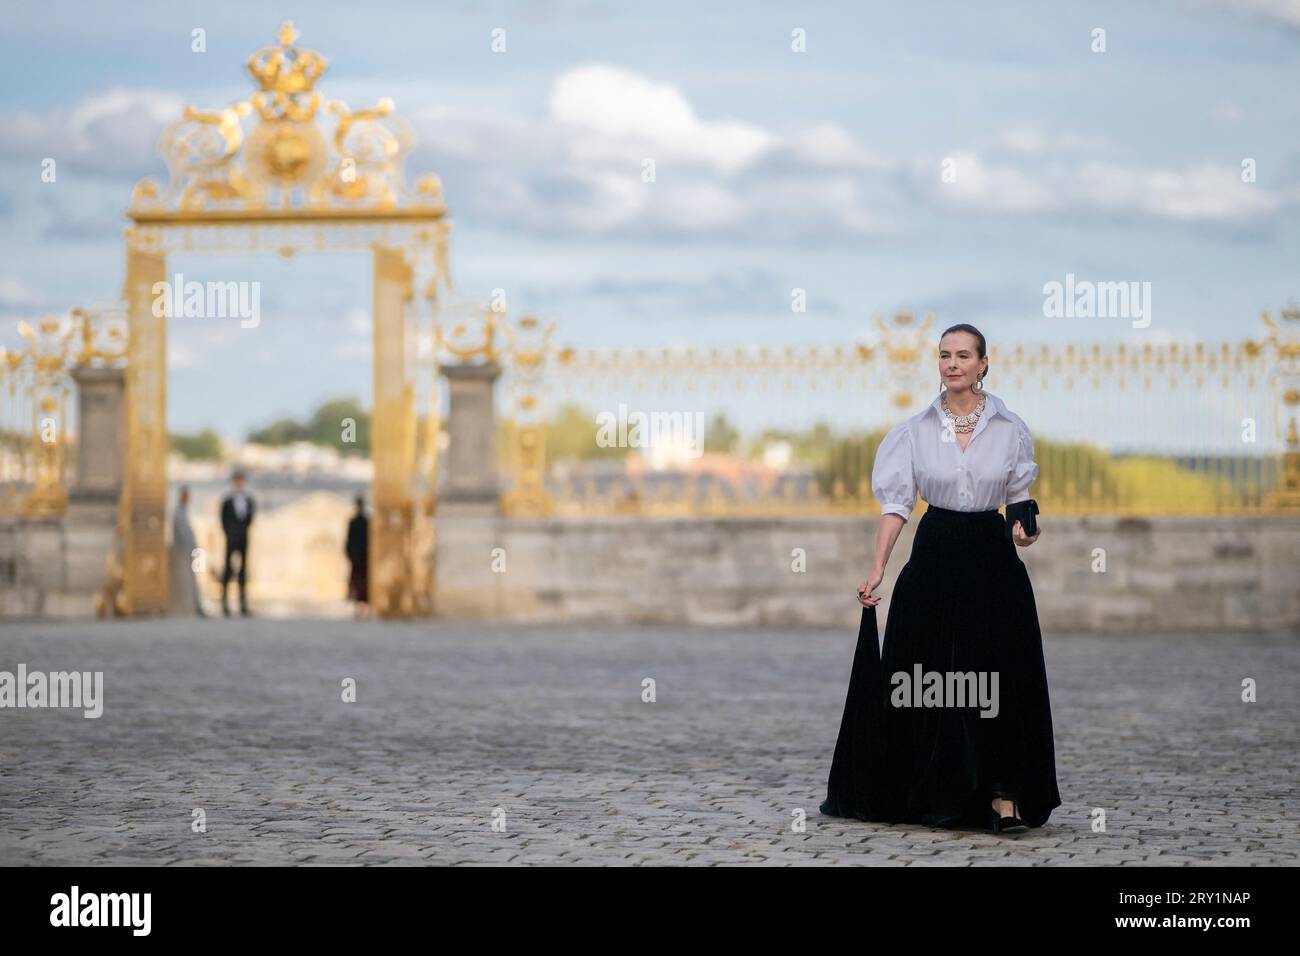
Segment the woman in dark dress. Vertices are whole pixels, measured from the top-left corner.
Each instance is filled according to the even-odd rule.
[[[351,565],[348,587],[348,600],[355,602],[354,615],[363,617],[368,610],[368,519],[364,510],[364,498],[359,495],[355,498],[356,512],[349,522],[345,550]]]
[[[998,506],[1029,500],[1028,489],[1038,474],[1028,427],[997,397],[982,388],[988,365],[984,336],[965,323],[946,330],[940,340],[938,368],[943,390],[926,409],[890,430],[877,451],[871,483],[882,510],[872,573],[858,590],[863,613],[845,707],[821,813],[832,816],[946,827],[982,825],[997,833],[1042,826],[1061,801],[1056,783],[1053,732],[1040,629],[1031,582],[1015,547],[1030,547],[1042,533],[1027,537],[1018,520],[1009,530]],[[918,491],[928,504],[916,530],[910,557],[894,585],[882,649],[877,645],[876,594],[898,535],[913,511]],[[959,696],[955,689],[979,684],[981,694]],[[935,692],[923,696],[918,682]]]

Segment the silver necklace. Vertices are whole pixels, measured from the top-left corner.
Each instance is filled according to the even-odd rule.
[[[941,406],[944,414],[949,421],[954,432],[961,433],[967,433],[972,432],[984,409],[986,402],[986,396],[980,395],[978,403],[974,410],[969,414],[957,416],[953,414],[948,405],[946,391],[941,396]]]

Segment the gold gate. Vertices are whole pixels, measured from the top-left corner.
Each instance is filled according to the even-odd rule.
[[[439,178],[427,174],[408,187],[402,166],[414,140],[409,125],[394,115],[391,99],[355,113],[338,101],[324,102],[314,87],[328,64],[317,52],[295,45],[296,31],[285,22],[276,45],[257,50],[246,64],[259,89],[243,102],[212,112],[188,108],[163,134],[159,146],[170,172],[165,188],[149,178],[135,186],[129,213],[124,297],[130,330],[127,375],[127,457],[122,504],[125,606],[132,613],[159,613],[167,607],[166,514],[166,310],[157,309],[160,293],[176,302],[182,290],[168,290],[167,257],[170,253],[268,252],[288,257],[301,251],[349,249],[370,252],[374,265],[372,461],[374,465],[370,584],[374,608],[385,617],[430,612],[432,584],[427,519],[432,509],[437,426],[437,383],[421,379],[416,346],[421,334],[431,337],[439,287],[451,288],[447,257],[447,223]],[[417,402],[426,395],[425,429],[419,428]]]

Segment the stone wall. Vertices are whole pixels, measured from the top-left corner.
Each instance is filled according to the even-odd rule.
[[[854,593],[871,565],[877,518],[659,519],[624,517],[558,521],[464,515],[447,524],[440,513],[436,601],[441,616],[518,620],[855,628],[861,614]],[[1300,631],[1300,519],[1191,517],[1165,518],[1044,517],[1039,542],[1017,551],[1030,573],[1043,630],[1059,632],[1206,631]],[[918,516],[901,533],[883,583],[882,628],[892,584],[908,556]],[[795,572],[796,548],[806,555],[805,572]],[[1100,557],[1093,549],[1104,549],[1105,571],[1093,570]]]
[[[73,497],[63,517],[9,519],[0,525],[0,618],[81,618],[95,616],[94,598],[105,583],[116,527],[116,501]]]
[[[440,511],[437,520],[436,602],[438,617],[536,622],[637,623],[855,628],[861,612],[854,595],[871,564],[876,518],[653,519],[630,517],[555,520],[499,517],[492,506],[461,506]],[[1291,631],[1300,635],[1300,518],[1057,518],[1043,519],[1043,537],[1030,548],[1017,550],[1029,571],[1045,632]],[[93,594],[102,584],[113,531],[113,508],[74,500],[67,519],[28,519],[0,524],[0,617],[80,617],[93,615]],[[917,517],[901,533],[883,585],[882,627],[892,585],[909,554]],[[1105,573],[1093,570],[1097,548],[1105,550]],[[796,571],[797,549],[802,549],[805,571]]]

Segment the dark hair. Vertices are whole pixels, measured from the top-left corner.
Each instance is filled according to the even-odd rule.
[[[984,335],[975,327],[967,323],[961,323],[952,326],[947,329],[941,334],[940,343],[943,337],[952,332],[963,332],[968,333],[975,337],[977,341],[978,353],[980,358],[986,357],[986,341]],[[979,379],[981,382],[988,372],[987,366]]]
[[[364,495],[360,494],[356,494],[354,500],[355,505],[359,511],[363,509],[365,501]]]

